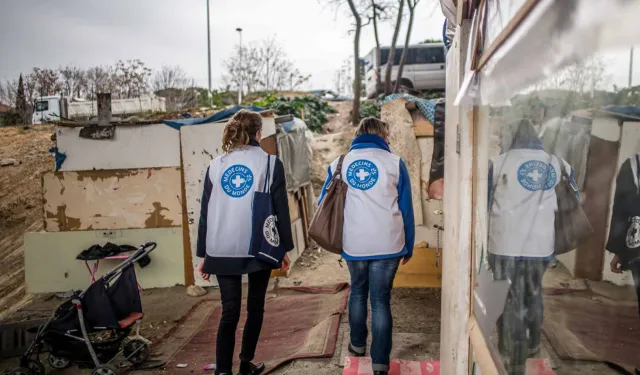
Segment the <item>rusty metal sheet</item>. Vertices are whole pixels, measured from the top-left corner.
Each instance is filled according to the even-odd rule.
[[[48,172],[43,175],[44,228],[49,232],[107,229],[122,229],[179,227],[182,223],[181,200],[181,181],[180,168],[171,167],[169,168],[159,168],[124,170],[111,170],[68,172]]]

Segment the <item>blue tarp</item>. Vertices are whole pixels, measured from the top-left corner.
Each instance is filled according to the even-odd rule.
[[[603,108],[604,111],[619,115],[625,119],[632,119],[636,121],[640,119],[640,107],[634,106],[608,106]]]
[[[419,111],[433,124],[435,124],[435,106],[439,99],[424,99],[412,96],[412,95],[401,93],[396,93],[388,96],[382,100],[381,105],[399,98],[403,98],[407,101],[415,103]]]
[[[234,107],[220,111],[207,118],[196,118],[177,120],[164,120],[163,123],[177,130],[179,130],[181,126],[185,126],[198,125],[202,124],[215,122],[223,120],[231,117],[240,110],[245,109],[252,111],[261,111],[266,110],[262,107],[250,106],[234,106]]]

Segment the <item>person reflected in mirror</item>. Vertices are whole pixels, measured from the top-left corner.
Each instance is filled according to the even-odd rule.
[[[372,321],[371,325],[372,343],[370,352],[374,375],[388,375],[392,342],[392,319],[390,303],[393,282],[400,263],[405,264],[412,258],[415,235],[414,215],[409,173],[403,160],[391,152],[389,145],[389,124],[370,116],[361,121],[356,130],[356,135],[349,151],[344,158],[340,176],[348,185],[344,209],[343,244],[342,257],[347,260],[351,281],[349,312],[350,340],[348,350],[353,355],[359,357],[366,356],[367,333],[368,297],[371,301]],[[320,195],[319,204],[323,199],[339,163],[340,157],[329,166],[328,175]]]
[[[640,154],[636,154],[625,161],[618,172],[608,239],[606,249],[614,255],[610,263],[611,272],[621,275],[625,270],[631,273],[638,302],[638,309],[640,317],[640,174],[639,170],[640,160]],[[635,368],[636,375],[640,375],[640,364]]]
[[[557,197],[554,189],[561,179],[561,161],[574,186],[572,168],[569,164],[545,151],[534,127],[529,120],[523,119],[507,126],[504,133],[513,134],[512,139],[504,140],[501,154],[490,159],[489,166],[489,217],[488,262],[496,280],[509,280],[510,288],[503,313],[497,322],[498,348],[509,375],[524,375],[527,359],[538,355],[540,351],[540,339],[543,313],[542,281],[546,270],[554,258],[555,230],[555,213],[557,209]]]

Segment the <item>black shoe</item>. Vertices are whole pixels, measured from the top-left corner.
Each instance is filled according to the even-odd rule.
[[[638,375],[640,375],[640,366],[637,366],[635,370],[635,374]]]
[[[374,375],[388,375],[388,371],[374,371]]]
[[[265,367],[264,363],[252,364],[254,363],[248,362],[241,362],[240,369],[238,375],[258,375],[262,373],[265,369]]]
[[[365,348],[365,353],[360,353],[355,350],[351,344],[350,342],[348,345],[348,352],[352,354],[355,357],[365,357],[366,353],[366,349]]]

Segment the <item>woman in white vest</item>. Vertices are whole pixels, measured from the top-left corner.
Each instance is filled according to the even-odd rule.
[[[371,295],[372,325],[372,338],[371,355],[374,373],[378,375],[386,375],[389,369],[390,353],[392,345],[392,319],[390,305],[390,298],[393,281],[401,260],[405,263],[412,257],[415,231],[413,209],[409,176],[406,166],[399,156],[391,153],[389,146],[389,126],[376,118],[365,118],[359,125],[350,150],[343,159],[342,178],[348,185],[344,211],[343,244],[342,256],[347,262],[351,277],[351,284],[349,308],[350,342],[348,349],[353,355],[364,356],[366,352],[368,296]],[[327,178],[318,201],[321,202],[338,164],[339,158],[329,166]]]
[[[274,211],[277,219],[280,238],[287,252],[294,248],[293,244],[283,163],[278,159],[271,157],[275,162],[268,164],[268,154],[261,149],[259,143],[261,136],[262,118],[258,113],[242,110],[232,117],[224,128],[222,143],[224,154],[211,161],[205,176],[198,233],[197,254],[200,259],[199,269],[203,279],[208,280],[210,275],[216,275],[220,290],[223,310],[218,330],[216,348],[216,375],[231,375],[236,332],[241,312],[242,275],[248,274],[247,319],[244,329],[240,359],[240,375],[258,375],[264,370],[264,364],[252,364],[262,325],[266,291],[273,267],[249,255],[252,230],[252,205],[254,192],[265,184],[267,164],[271,167],[269,184],[273,198]]]
[[[527,358],[534,356],[540,351],[540,334],[543,317],[542,279],[547,267],[553,258],[555,238],[555,213],[557,209],[557,197],[554,189],[562,175],[559,159],[545,152],[535,129],[529,120],[524,119],[509,126],[515,128],[515,135],[512,142],[505,143],[501,154],[490,159],[489,166],[489,264],[496,280],[509,280],[511,285],[503,313],[498,321],[499,349],[509,374],[524,374]],[[564,168],[575,186],[572,169],[563,159]]]

